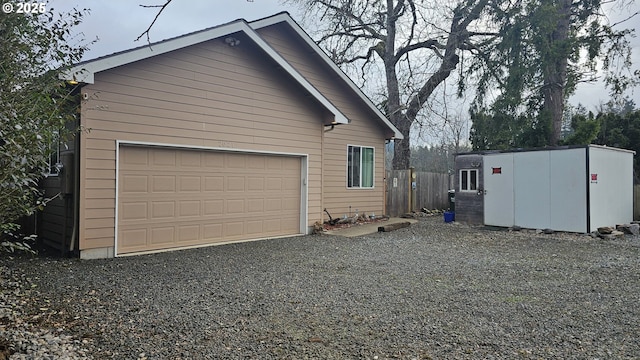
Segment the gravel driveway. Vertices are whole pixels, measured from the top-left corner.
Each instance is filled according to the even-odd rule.
[[[611,359],[640,358],[640,238],[631,236],[615,240],[602,240],[585,235],[498,231],[455,224],[444,224],[440,218],[426,218],[406,229],[351,238],[323,235],[270,240],[140,256],[91,261],[48,259],[0,259],[3,281],[4,318],[0,311],[0,341],[4,335],[5,348],[20,350],[11,359],[59,357],[106,359],[457,359]],[[32,334],[32,339],[19,340],[18,332]],[[64,349],[46,350],[47,346]]]

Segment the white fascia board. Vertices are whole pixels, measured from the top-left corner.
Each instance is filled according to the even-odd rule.
[[[243,30],[246,26],[245,22],[237,19],[236,21],[210,29],[193,33],[147,45],[117,53],[80,63],[69,70],[62,75],[63,80],[74,81],[86,83],[94,83],[94,74],[106,70],[176,50],[192,45],[220,37]]]
[[[277,52],[265,41],[246,23],[244,23],[246,27],[244,30],[246,35],[248,36],[264,51],[280,66],[288,73],[313,96],[318,101],[328,110],[334,115],[334,122],[337,124],[348,124],[349,122],[348,118],[338,109],[323,95]]]
[[[300,38],[304,40],[309,47],[313,49],[320,58],[355,92],[378,117],[382,121],[393,131],[395,139],[404,139],[404,137],[400,132],[387,118],[372,102],[362,91],[326,54],[313,40],[291,17],[288,13],[281,13],[276,15],[251,22],[249,24],[254,30],[284,22],[286,22],[297,33]]]

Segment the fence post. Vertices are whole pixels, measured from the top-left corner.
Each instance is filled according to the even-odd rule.
[[[409,206],[408,213],[411,213],[414,209],[416,202],[417,186],[415,169],[414,167],[410,167],[409,169],[410,173],[409,180]]]

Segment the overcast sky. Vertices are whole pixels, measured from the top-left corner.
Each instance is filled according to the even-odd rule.
[[[78,28],[87,39],[99,38],[98,42],[91,46],[91,50],[86,54],[85,59],[90,59],[142,45],[147,40],[133,41],[152,23],[158,9],[140,7],[139,4],[150,5],[162,4],[165,0],[50,0],[47,6],[58,11],[67,11],[72,8],[90,8],[90,13]],[[154,42],[225,23],[242,18],[250,21],[287,10],[294,18],[298,18],[297,9],[281,5],[278,0],[174,0],[160,16],[150,32],[151,41]],[[586,84],[580,86],[576,94],[570,101],[575,104],[581,103],[592,111],[600,102],[608,101],[608,95],[601,84],[590,85]],[[640,68],[640,40],[636,38],[631,40],[634,47],[634,69]],[[625,17],[639,9],[640,5],[636,5],[634,9],[627,9],[611,15],[612,20]],[[637,15],[633,22],[626,26],[640,29],[640,20]],[[640,88],[632,96],[638,106],[640,106]]]

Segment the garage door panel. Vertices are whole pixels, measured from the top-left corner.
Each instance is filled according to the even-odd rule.
[[[229,191],[236,191],[241,192],[245,191],[245,178],[243,177],[231,176],[227,178],[227,183],[226,190]]]
[[[282,199],[276,198],[272,198],[270,199],[266,199],[265,202],[265,211],[270,212],[276,211],[278,212],[282,210]]]
[[[201,201],[197,200],[189,200],[185,201],[179,201],[179,217],[186,217],[201,216]]]
[[[151,177],[151,186],[152,192],[176,192],[176,177],[169,175],[155,175]]]
[[[142,247],[146,246],[147,242],[147,231],[146,227],[141,229],[121,230],[120,235],[120,240],[125,243],[130,247]]]
[[[205,176],[204,179],[204,191],[211,192],[219,191],[223,191],[224,189],[224,177],[220,176]]]
[[[272,233],[276,233],[280,231],[281,231],[282,227],[281,223],[281,219],[267,219],[269,220],[265,220],[263,225],[264,227],[265,232]]]
[[[283,166],[283,159],[281,158],[269,158],[267,162],[267,168],[270,170],[282,170]]]
[[[296,212],[299,208],[300,204],[299,203],[299,199],[295,198],[289,198],[287,199],[282,199],[282,209],[285,210],[290,210]]]
[[[254,221],[247,221],[246,230],[247,228],[247,234],[250,235],[262,234],[264,232],[263,225],[263,220],[258,220]]]
[[[200,225],[190,225],[180,226],[178,229],[178,241],[182,243],[191,242],[197,242],[201,238],[200,229]]]
[[[201,152],[191,151],[181,151],[183,152],[179,152],[179,156],[180,164],[181,167],[194,167],[199,168],[202,166],[201,163]]]
[[[179,188],[180,192],[200,192],[201,190],[201,177],[199,176],[181,176],[180,179],[180,186]]]
[[[250,199],[248,200],[247,201],[247,212],[252,213],[256,213],[256,212],[260,213],[264,212],[265,208],[264,205],[264,199]]]
[[[247,189],[250,191],[263,191],[265,187],[264,182],[265,184],[264,178],[260,177],[250,177],[247,181]]]
[[[269,155],[230,153],[175,149],[127,147],[123,146],[120,152],[120,172],[118,230],[118,254],[249,239],[298,234],[300,230],[301,158]]]
[[[222,224],[205,224],[203,227],[203,235],[205,239],[211,239],[215,240],[223,238],[222,237]]]
[[[265,158],[263,157],[259,157],[253,156],[249,158],[248,163],[248,168],[254,170],[264,170],[265,168]]]
[[[150,148],[149,151],[151,159],[151,169],[160,169],[175,168],[177,163],[176,160],[176,152],[170,149]]]
[[[121,204],[121,211],[123,212],[122,217],[128,221],[135,221],[144,220],[148,219],[148,206],[147,202],[130,202]]]
[[[175,207],[175,201],[156,201],[151,203],[151,219],[171,219],[175,218],[176,214]]]
[[[244,199],[231,199],[226,201],[225,212],[227,214],[242,214],[245,212]]]
[[[295,217],[291,217],[289,218],[283,218],[281,224],[281,228],[290,228],[299,224],[298,219],[294,218]]]
[[[273,177],[269,177],[271,178],[267,178],[266,185],[266,190],[282,190],[282,187],[283,179],[279,177],[275,178]]]
[[[133,193],[140,192],[144,193],[148,192],[148,177],[144,175],[128,175],[123,177],[121,184],[123,192],[129,193]]]
[[[216,215],[220,215],[224,213],[224,200],[205,200],[204,216]]]
[[[157,227],[152,227],[150,233],[150,243],[157,245],[163,244],[169,245],[173,243],[175,238],[175,226],[159,226]]]
[[[219,157],[219,153],[209,152],[205,152],[203,155],[203,164],[205,168],[216,170],[221,169],[225,168],[224,167],[225,158],[220,156]]]
[[[284,181],[284,186],[283,190],[293,190],[300,189],[300,186],[299,179],[295,178],[285,178]]]
[[[228,169],[245,169],[246,167],[246,159],[247,155],[241,154],[232,154],[236,156],[227,156],[225,160],[225,167]]]
[[[242,221],[238,221],[234,222],[229,221],[229,222],[224,223],[224,235],[230,237],[238,236],[239,235],[243,235],[244,231],[244,224]]]
[[[121,169],[125,169],[136,168],[141,165],[148,166],[149,164],[148,150],[145,148],[135,148],[122,154],[121,159]]]

